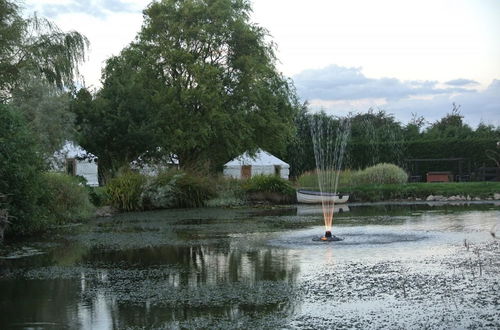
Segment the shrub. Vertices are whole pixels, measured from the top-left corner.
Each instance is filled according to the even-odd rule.
[[[258,192],[271,192],[278,193],[286,195],[295,195],[295,190],[289,180],[287,180],[275,175],[258,175],[252,177],[246,181],[243,185],[243,189],[247,192],[251,193]]]
[[[190,173],[177,170],[170,170],[162,172],[156,177],[149,178],[144,187],[141,197],[142,207],[146,209],[162,209],[176,207],[199,207],[204,206],[206,201],[216,196],[213,184],[209,178],[198,174]]]
[[[48,223],[42,208],[39,204],[39,200],[43,193],[41,182],[41,175],[44,165],[36,142],[20,114],[15,112],[7,105],[0,104],[0,194],[5,195],[3,208],[5,208],[10,216],[9,234],[28,234],[45,228]]]
[[[116,177],[110,180],[106,186],[105,192],[107,196],[107,200],[111,206],[123,211],[133,211],[142,209],[142,204],[141,197],[146,181],[146,177],[138,173],[130,171],[124,171]]]
[[[89,195],[90,200],[93,205],[97,207],[100,207],[105,205],[107,201],[107,197],[106,188],[104,187],[95,187],[85,186]]]
[[[203,176],[190,173],[186,173],[179,177],[176,182],[176,205],[179,207],[200,207],[205,205],[205,202],[214,197],[215,197],[215,191],[211,181],[208,177]]]
[[[408,174],[401,168],[393,164],[381,163],[365,169],[354,174],[352,178],[352,182],[354,185],[373,184],[399,184],[406,183],[408,179]]]
[[[44,186],[45,194],[42,200],[42,204],[48,212],[50,219],[55,221],[60,224],[65,222],[82,220],[87,219],[92,216],[93,208],[87,190],[80,182],[77,178],[65,174],[49,172],[50,173],[44,173],[42,181]]]
[[[233,178],[229,178],[221,176],[215,180],[215,188],[216,194],[215,198],[211,199],[205,204],[210,207],[217,207],[238,206],[245,205],[246,203],[245,191],[242,189],[241,181]]]
[[[148,179],[141,197],[143,208],[148,209],[164,209],[174,207],[176,206],[177,196],[176,187],[176,183],[179,178],[184,175],[182,172],[175,170],[168,170],[170,171],[159,172],[158,176],[149,178]]]

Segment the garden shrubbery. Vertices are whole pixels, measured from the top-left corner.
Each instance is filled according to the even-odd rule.
[[[107,200],[110,205],[122,211],[132,211],[154,209],[162,209],[178,207],[197,207],[204,206],[207,201],[215,196],[215,191],[209,177],[173,169],[162,172],[157,176],[153,177],[146,176],[132,171],[126,171],[111,180],[106,187]]]
[[[43,174],[42,181],[45,193],[41,201],[44,208],[49,214],[51,222],[54,221],[59,224],[87,219],[93,215],[94,208],[89,198],[87,190],[78,178],[61,173],[49,172]]]
[[[247,200],[245,192],[242,187],[241,181],[237,179],[221,176],[213,180],[216,193],[216,196],[208,201],[207,202],[207,206],[212,207],[241,206],[246,204]]]
[[[285,195],[295,195],[295,190],[291,183],[287,180],[275,175],[257,175],[250,178],[244,182],[242,187],[245,191],[249,193],[264,192],[277,193]]]
[[[5,196],[2,207],[8,212],[10,221],[8,232],[15,234],[28,234],[45,228],[48,224],[46,213],[40,206],[39,201],[43,194],[43,189],[41,181],[41,174],[44,169],[44,164],[35,140],[21,115],[6,105],[0,104],[0,193]]]

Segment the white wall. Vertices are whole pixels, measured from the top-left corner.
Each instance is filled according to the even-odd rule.
[[[76,164],[76,175],[84,177],[87,181],[88,186],[97,186],[99,185],[98,178],[98,168],[96,163],[92,161],[93,162],[89,162],[84,160],[82,161],[77,161]]]
[[[262,166],[256,165],[252,165],[251,170],[251,175],[253,176],[262,174],[265,175],[275,175],[275,170],[274,165]],[[241,179],[241,166],[226,166],[223,172],[224,176],[232,177],[234,178]],[[287,179],[289,178],[289,169],[282,167],[280,173],[280,177]]]

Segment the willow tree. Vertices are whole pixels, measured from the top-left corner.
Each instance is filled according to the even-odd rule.
[[[141,59],[137,73],[150,80],[147,85],[150,108],[155,110],[154,119],[158,126],[160,148],[178,156],[181,166],[189,167],[208,162],[215,166],[246,150],[254,150],[259,147],[278,153],[285,151],[287,141],[293,133],[295,115],[300,107],[297,101],[293,87],[276,69],[276,59],[273,45],[266,30],[250,22],[251,7],[248,0],[165,0],[151,3],[144,13],[144,24],[135,42],[131,47],[137,49]]]
[[[23,77],[32,76],[43,77],[51,84],[61,89],[66,86],[70,86],[78,72],[78,66],[84,60],[86,50],[88,46],[88,40],[82,35],[76,31],[63,32],[54,24],[46,19],[35,16],[24,18],[20,15],[20,9],[15,1],[7,0],[0,0],[0,102],[5,102],[10,99],[12,91],[16,88]]]

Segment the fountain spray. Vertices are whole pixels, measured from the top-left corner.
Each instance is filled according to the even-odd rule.
[[[320,238],[321,241],[332,241],[343,240],[331,234],[335,202],[331,195],[337,195],[337,189],[345,151],[346,144],[350,135],[350,118],[342,119],[335,121],[331,118],[324,115],[314,115],[311,120],[311,133],[313,141],[314,152],[316,164],[316,171],[321,195],[323,216],[325,225],[325,235]]]

